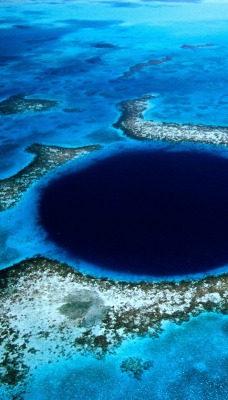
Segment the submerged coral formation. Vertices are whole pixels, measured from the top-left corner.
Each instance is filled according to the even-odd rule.
[[[158,140],[174,142],[176,143],[181,142],[191,142],[211,144],[228,145],[228,127],[222,127],[202,125],[170,123],[162,122],[158,122],[151,120],[145,120],[143,114],[147,110],[148,102],[157,95],[147,94],[142,97],[137,99],[124,101],[119,104],[119,108],[121,113],[119,120],[113,125],[115,128],[120,129],[128,136],[135,139],[148,140]]]
[[[85,353],[91,352],[98,358],[103,357],[106,353],[114,350],[126,338],[148,335],[152,338],[160,335],[164,321],[172,321],[179,324],[206,311],[227,313],[228,283],[228,275],[211,276],[201,279],[191,279],[178,282],[170,281],[134,283],[110,280],[106,278],[96,278],[79,272],[67,265],[56,261],[39,256],[22,262],[9,268],[0,271],[0,317],[2,330],[0,348],[1,367],[0,372],[0,382],[13,386],[23,384],[29,371],[31,374],[40,362],[45,363],[54,362],[63,356],[70,358],[75,350]],[[121,369],[129,372],[139,379],[142,372],[150,366],[138,360],[126,360]]]
[[[41,99],[31,99],[25,98],[24,94],[18,94],[20,95],[15,95],[10,97],[7,99],[0,102],[0,115],[21,114],[21,113],[46,111],[58,105],[58,102],[56,101]]]
[[[119,47],[111,43],[101,42],[97,42],[99,43],[93,43],[92,42],[91,47],[105,49],[115,49]]]
[[[135,74],[135,73],[140,71],[146,67],[158,65],[168,62],[172,60],[172,58],[171,56],[167,56],[160,59],[153,59],[145,62],[139,63],[135,65],[130,67],[128,71],[124,72],[123,75],[124,78],[128,78]]]
[[[11,177],[0,180],[0,211],[4,211],[17,203],[25,191],[37,180],[47,173],[70,160],[99,148],[99,146],[86,146],[78,148],[68,148],[56,146],[50,146],[38,144],[33,144],[26,149],[26,151],[35,155],[35,157],[30,164]]]
[[[205,44],[198,44],[194,45],[188,44],[183,44],[181,47],[181,48],[186,49],[191,49],[204,48],[216,46],[215,45],[211,43],[207,43]]]
[[[143,361],[142,359],[138,358],[128,357],[127,359],[122,362],[120,367],[121,367],[122,372],[126,372],[127,373],[131,376],[131,375],[136,379],[140,380],[144,372],[145,371],[149,369],[153,366],[153,362],[151,360],[149,361]]]

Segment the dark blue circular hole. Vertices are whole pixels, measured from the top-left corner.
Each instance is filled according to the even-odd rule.
[[[163,150],[149,150],[141,149],[124,151],[99,161],[95,164],[52,182],[41,194],[39,209],[41,223],[46,230],[50,239],[66,250],[73,256],[102,267],[117,271],[155,276],[169,276],[191,274],[207,271],[226,264],[228,260],[228,160],[206,152],[188,151],[170,152]]]

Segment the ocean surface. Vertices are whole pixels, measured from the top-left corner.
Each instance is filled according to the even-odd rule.
[[[97,399],[101,400],[112,399],[140,400],[144,399],[153,400],[179,400],[183,399],[202,400],[226,399],[228,394],[227,383],[227,339],[228,317],[208,314],[193,319],[189,322],[178,326],[170,324],[166,328],[163,334],[157,339],[138,339],[126,342],[117,350],[116,354],[110,354],[103,360],[97,360],[91,357],[76,355],[69,361],[63,359],[62,362],[49,365],[41,365],[32,384],[28,389],[25,400],[66,399],[82,400],[87,399]],[[119,364],[129,356],[151,361],[152,367],[144,373],[139,381],[126,373],[122,373]]]
[[[108,274],[100,261],[76,257],[50,239],[40,220],[40,202],[43,194],[58,176],[63,179],[70,174],[75,174],[75,178],[109,158],[130,151],[139,152],[143,144],[127,137],[113,126],[119,117],[118,102],[141,97],[147,93],[156,93],[144,115],[145,118],[166,122],[189,123],[227,127],[228,123],[228,59],[227,55],[228,35],[227,27],[228,13],[228,1],[202,1],[103,1],[99,0],[71,1],[0,1],[0,102],[14,95],[24,95],[28,98],[58,101],[58,107],[47,112],[0,115],[0,180],[11,176],[26,166],[34,157],[24,150],[33,143],[71,147],[100,144],[102,149],[71,162],[44,177],[30,188],[13,208],[0,213],[0,269],[5,268],[28,257],[38,254],[67,262],[82,271],[100,277]],[[116,353],[108,355],[104,361],[76,354],[71,361],[63,359],[58,363],[40,365],[33,375],[24,400],[84,399],[169,400],[200,400],[209,399],[218,400],[228,398],[228,344],[228,316],[206,313],[179,326],[169,323],[159,338],[129,341],[120,346]],[[179,153],[195,151],[205,157],[220,159],[222,165],[227,164],[228,149],[217,146],[184,144],[180,146],[169,143],[148,143],[151,151]],[[139,381],[121,372],[119,368],[119,361],[128,356],[145,357],[153,361],[153,365]],[[227,259],[223,257],[215,264],[189,269],[186,276],[196,271],[198,277],[227,271]],[[111,268],[109,276],[116,279],[138,280],[143,278],[141,273]],[[227,215],[219,233],[223,252],[226,234]],[[224,194],[218,184],[219,171],[215,177],[215,194],[221,199]],[[0,390],[0,399],[12,400],[3,386]],[[179,280],[179,271],[173,271],[167,274]],[[151,279],[147,271],[143,271],[145,278]],[[224,176],[219,178],[226,184]]]
[[[146,143],[136,150],[130,149],[120,151],[88,167],[54,180],[42,193],[39,203],[39,221],[48,234],[49,239],[55,242],[72,256],[112,271],[141,275],[165,277],[200,273],[223,266],[228,262],[227,244],[228,240],[228,215],[227,211],[228,197],[228,159],[208,152],[182,150],[176,151],[154,150]]]

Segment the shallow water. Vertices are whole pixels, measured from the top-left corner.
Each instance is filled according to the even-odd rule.
[[[20,170],[32,160],[32,155],[25,152],[26,147],[33,143],[49,144],[74,147],[93,144],[102,144],[103,150],[74,161],[49,174],[31,187],[16,206],[0,214],[0,267],[5,268],[25,258],[40,254],[68,262],[82,271],[99,276],[108,275],[120,279],[137,280],[143,277],[137,269],[134,277],[125,269],[109,271],[90,259],[81,261],[51,241],[39,221],[38,207],[42,191],[58,176],[74,173],[78,178],[86,166],[98,168],[103,159],[127,151],[139,151],[142,145],[126,137],[111,125],[120,117],[117,104],[121,101],[139,97],[147,93],[157,93],[157,97],[152,99],[144,117],[158,121],[226,126],[228,121],[227,104],[227,28],[228,2],[204,1],[161,1],[54,1],[5,1],[0,4],[0,66],[1,70],[0,101],[6,100],[10,96],[21,94],[40,99],[59,101],[59,108],[40,113],[30,113],[0,116],[0,178],[8,177]],[[104,361],[76,354],[71,361],[63,357],[58,364],[49,365],[44,363],[32,372],[30,385],[25,396],[25,400],[80,399],[163,399],[225,399],[227,395],[227,317],[207,314],[180,326],[167,326],[161,337],[155,340],[145,339],[127,342],[113,355],[108,355]],[[198,272],[200,276],[227,271],[227,261],[223,246],[226,235],[226,224],[225,204],[215,210],[222,219],[224,209],[223,225],[216,226],[222,250],[216,263],[209,265],[209,260],[197,258],[197,271],[191,265],[186,274]],[[142,380],[138,381],[120,371],[120,364],[127,355],[153,359],[153,367],[144,373]],[[221,200],[224,194],[219,186],[220,180],[226,185],[224,175],[218,175],[219,163],[226,164],[227,148],[197,145],[197,150],[203,156],[198,162],[203,163],[205,152],[222,158],[216,165],[217,175],[214,176],[215,196]],[[154,143],[149,146],[153,151],[191,151],[196,146]],[[0,393],[3,399],[11,400],[11,394],[2,387]],[[167,57],[169,61],[156,64],[156,60],[161,60]],[[148,270],[143,270],[143,276],[148,274]]]
[[[184,398],[194,400],[224,399],[228,396],[227,381],[227,364],[228,360],[227,329],[228,320],[226,316],[208,314],[195,318],[179,327],[173,324],[168,325],[159,339],[139,339],[124,343],[114,355],[109,355],[104,359],[99,361],[90,357],[85,357],[78,355],[72,356],[72,360],[62,362],[47,366],[41,366],[37,372],[29,393],[25,396],[25,400],[62,399],[68,398],[73,399],[119,399],[140,400],[144,399],[155,400],[179,400]],[[133,378],[131,374],[121,372],[120,364],[130,356],[152,362],[152,367],[144,372],[139,380]]]

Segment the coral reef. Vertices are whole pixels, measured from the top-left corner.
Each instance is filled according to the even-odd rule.
[[[211,144],[228,145],[228,128],[224,127],[210,126],[205,125],[183,124],[174,123],[158,122],[151,120],[145,120],[143,114],[147,109],[147,103],[157,95],[147,94],[140,98],[124,101],[119,104],[119,108],[121,113],[119,120],[112,125],[116,128],[120,129],[128,136],[135,139],[144,140],[157,140],[168,141],[177,143],[184,142],[200,143]]]
[[[93,43],[92,42],[91,47],[105,49],[114,49],[118,48],[117,46],[111,43],[101,42],[96,42],[98,43]]]
[[[75,350],[83,353],[92,352],[96,358],[103,358],[107,352],[112,352],[126,338],[141,336],[157,337],[161,332],[164,321],[172,321],[179,324],[193,316],[209,311],[227,313],[228,283],[228,275],[209,276],[202,279],[192,279],[179,281],[143,282],[134,283],[110,280],[106,278],[97,278],[83,274],[67,265],[57,261],[38,256],[31,259],[27,259],[9,268],[0,271],[0,315],[1,327],[0,358],[1,362],[0,373],[0,382],[13,387],[18,385],[22,387],[28,375],[40,362],[45,363],[54,362],[63,357],[70,358]],[[138,360],[126,360],[122,365],[122,370],[131,373],[136,378],[140,378],[142,372],[151,365]]]
[[[58,102],[50,100],[38,99],[28,99],[22,94],[18,94],[20,95],[15,95],[10,97],[4,101],[0,102],[0,115],[20,114],[30,112],[35,112],[46,111],[52,108],[57,107],[58,103]]]
[[[170,56],[166,56],[166,57],[159,59],[153,59],[145,62],[139,63],[129,68],[129,70],[123,73],[123,77],[126,78],[128,78],[135,74],[135,73],[140,71],[145,68],[151,66],[159,65],[170,61],[172,60],[172,57]]]
[[[124,372],[128,373],[129,376],[133,376],[135,379],[140,380],[144,372],[145,371],[149,369],[153,366],[153,362],[151,361],[143,361],[142,359],[138,358],[129,357],[121,363],[121,368],[122,372]]]
[[[0,211],[3,211],[15,205],[20,199],[25,191],[36,181],[48,172],[73,159],[89,152],[101,148],[98,146],[86,146],[79,148],[67,148],[56,146],[49,146],[38,144],[33,144],[26,149],[26,151],[35,155],[35,157],[30,164],[11,177],[0,180]]]
[[[196,45],[184,44],[181,46],[181,48],[186,49],[190,49],[203,48],[212,47],[215,45],[211,43],[207,43],[205,44],[200,44]]]

